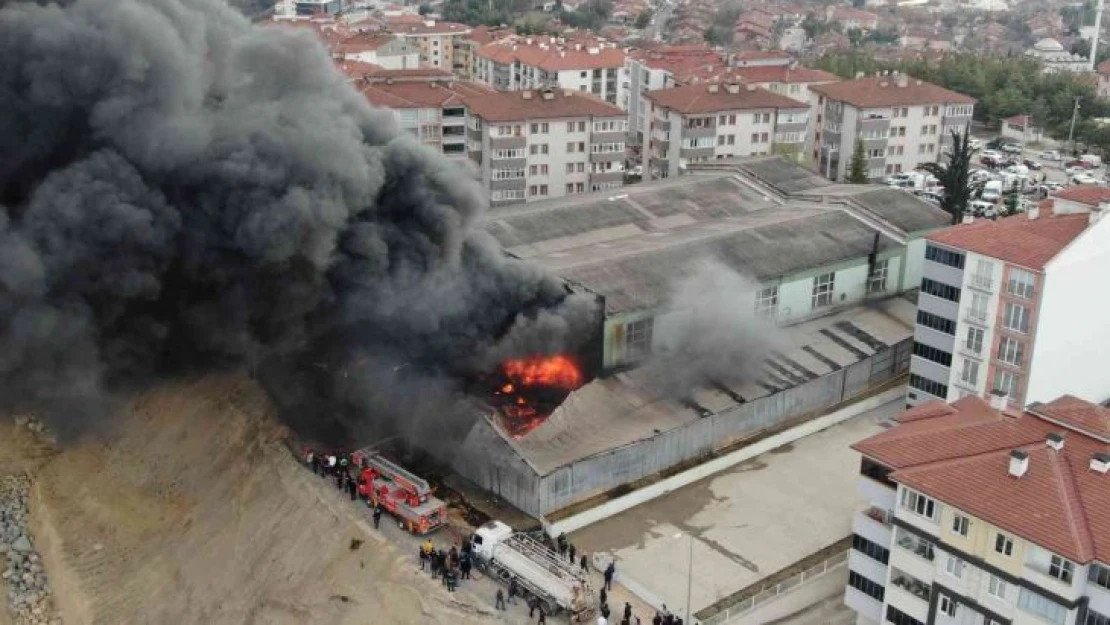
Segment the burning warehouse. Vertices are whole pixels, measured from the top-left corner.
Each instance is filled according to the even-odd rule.
[[[490,393],[493,409],[473,426],[453,466],[460,474],[534,516],[547,514],[726,447],[759,431],[848,400],[905,372],[908,364],[915,306],[899,294],[917,288],[925,233],[948,224],[948,215],[907,193],[893,189],[832,184],[779,158],[756,158],[710,166],[685,176],[622,189],[620,195],[598,195],[494,209],[488,228],[511,254],[534,262],[565,279],[576,291],[594,293],[602,302],[603,317],[584,354],[593,365],[572,376],[574,358],[506,363]]]

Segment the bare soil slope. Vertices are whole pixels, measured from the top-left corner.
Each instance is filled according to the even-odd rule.
[[[370,531],[338,493],[302,469],[281,443],[282,431],[273,418],[273,409],[257,385],[241,377],[223,377],[169,385],[134,399],[114,434],[56,451],[37,443],[27,430],[0,432],[0,470],[27,470],[35,481],[33,495],[34,535],[45,560],[57,603],[67,624],[260,624],[273,625],[397,623],[475,623],[495,621],[474,607],[478,602],[464,593],[448,596],[429,578],[416,572],[411,559]],[[367,541],[358,550],[349,549],[353,538]]]

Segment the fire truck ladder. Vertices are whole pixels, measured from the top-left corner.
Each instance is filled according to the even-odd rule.
[[[365,462],[384,476],[403,485],[411,486],[422,501],[432,494],[432,490],[428,482],[402,467],[375,453],[368,453],[365,458]]]

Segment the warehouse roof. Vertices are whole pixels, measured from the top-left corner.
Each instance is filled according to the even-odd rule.
[[[948,222],[947,214],[905,192],[888,199],[885,188],[855,185],[848,189],[830,186],[837,194],[830,197],[786,195],[749,171],[760,171],[767,177],[806,178],[808,171],[779,158],[739,160],[735,166],[622,188],[619,193],[602,193],[494,209],[488,214],[488,229],[512,255],[536,262],[554,273],[604,296],[608,315],[653,308],[664,302],[674,283],[701,261],[713,258],[745,276],[765,281],[849,260],[867,257],[876,247],[880,252],[900,246],[906,233],[920,230],[923,223],[939,228]],[[811,193],[820,193],[822,187],[810,186]]]

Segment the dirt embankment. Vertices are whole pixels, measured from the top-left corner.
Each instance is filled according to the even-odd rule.
[[[241,378],[211,378],[199,381],[169,385],[135,399],[113,434],[56,452],[35,442],[30,433],[0,426],[0,471],[28,471],[35,481],[32,497],[33,530],[53,586],[56,602],[67,625],[104,624],[255,624],[278,625],[387,623],[392,624],[481,623],[496,622],[463,592],[447,597],[429,577],[418,574],[408,557],[370,531],[334,491],[324,488],[286,452],[267,397],[253,384]],[[366,542],[352,551],[354,537]]]

